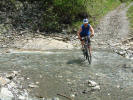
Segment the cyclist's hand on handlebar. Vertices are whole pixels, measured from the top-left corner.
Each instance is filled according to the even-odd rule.
[[[95,34],[91,34],[90,37],[93,37],[94,35]]]

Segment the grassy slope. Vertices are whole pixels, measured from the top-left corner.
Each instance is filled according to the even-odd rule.
[[[133,36],[133,6],[131,6],[128,11],[127,15],[129,19],[130,23],[130,27],[132,34],[131,32],[131,36]]]
[[[114,9],[118,6],[119,6],[121,2],[118,0],[92,0],[92,1],[87,3],[87,7],[88,13],[89,13],[91,17],[89,19],[92,26],[96,26],[99,22],[100,19],[106,14],[110,11]],[[73,27],[77,27],[77,29],[80,25],[81,23],[82,25],[82,21],[78,21],[80,22],[73,23]]]

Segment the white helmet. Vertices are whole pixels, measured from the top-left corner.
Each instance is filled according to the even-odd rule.
[[[88,19],[86,18],[87,19],[83,19],[83,22],[84,24],[88,23]]]

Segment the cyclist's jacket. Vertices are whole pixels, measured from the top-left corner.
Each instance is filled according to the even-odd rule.
[[[89,23],[87,27],[83,26],[85,25],[83,23],[81,27],[82,28],[82,32],[81,30],[80,35],[82,37],[91,35],[90,34],[90,25]]]

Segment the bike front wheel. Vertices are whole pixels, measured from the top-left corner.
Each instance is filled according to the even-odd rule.
[[[88,54],[88,58],[87,58],[90,65],[92,61],[92,57],[89,51]]]

